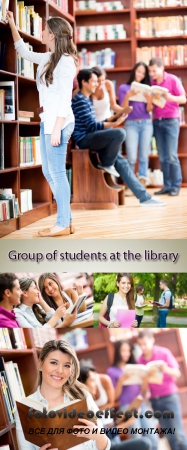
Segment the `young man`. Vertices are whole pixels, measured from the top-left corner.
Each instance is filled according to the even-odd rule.
[[[181,408],[176,381],[181,375],[179,368],[178,363],[172,354],[167,348],[160,346],[155,346],[154,344],[155,340],[151,331],[147,329],[140,332],[137,339],[138,344],[142,350],[142,354],[136,363],[145,365],[151,361],[159,361],[159,368],[163,373],[163,379],[162,384],[149,384],[149,386],[151,397],[151,404],[154,411],[158,411],[163,414],[164,411],[172,411],[174,414],[174,418],[163,418],[162,416],[158,419],[162,428],[174,430],[175,429],[174,433],[165,435],[169,443],[172,450],[187,450],[187,440],[182,424],[182,415]],[[160,363],[161,359],[162,363]]]
[[[12,307],[20,305],[21,291],[19,281],[16,275],[12,273],[1,273],[0,276],[0,328],[19,328],[19,324],[16,320],[14,311]]]
[[[120,153],[121,146],[125,139],[126,134],[124,129],[118,128],[124,121],[125,117],[120,118],[115,122],[96,122],[95,113],[90,95],[94,93],[97,86],[97,75],[93,73],[90,69],[84,69],[79,72],[77,76],[80,90],[75,96],[72,101],[72,106],[75,118],[75,127],[73,135],[75,142],[80,148],[84,149],[88,148],[97,152],[99,156],[101,163],[98,167],[116,176],[120,175],[123,181],[139,200],[141,206],[163,206],[164,203],[152,197],[139,182],[133,173],[127,161]]]
[[[155,57],[150,60],[149,65],[149,72],[152,79],[152,85],[157,85],[168,89],[168,93],[164,94],[166,101],[165,107],[154,106],[153,115],[154,135],[156,139],[157,148],[164,179],[164,187],[154,194],[168,194],[172,196],[178,195],[180,190],[180,185],[182,181],[182,177],[180,163],[178,157],[178,142],[180,127],[180,122],[179,118],[180,116],[179,105],[186,103],[186,96],[185,91],[178,77],[175,76],[164,71],[164,66],[161,58]]]
[[[171,296],[172,294],[167,285],[167,281],[165,280],[161,280],[159,284],[161,290],[163,290],[163,292],[159,301],[160,306],[157,307],[159,308],[158,315],[159,313],[158,318],[157,327],[160,328],[166,328],[166,321],[169,309]]]

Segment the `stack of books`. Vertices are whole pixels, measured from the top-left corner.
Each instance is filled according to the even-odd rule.
[[[20,111],[22,110],[18,111],[18,120],[24,122],[29,122],[32,120],[30,119],[34,117],[34,112],[32,111],[33,112],[29,111]]]
[[[78,53],[79,61],[79,65],[80,69],[86,68],[90,68],[97,65],[102,66],[102,67],[107,69],[116,67],[115,66],[115,62],[116,52],[111,49],[112,48],[107,48],[93,52],[90,51],[84,48],[79,52]]]
[[[52,2],[53,3],[59,7],[59,8],[63,10],[63,12],[68,13],[68,0],[51,0]]]
[[[13,363],[12,361],[5,363],[3,357],[0,357],[0,388],[2,389],[3,397],[8,416],[10,424],[15,421],[15,401],[21,399],[25,394],[19,370],[17,363]]]
[[[124,6],[121,1],[100,2],[98,2],[95,0],[85,0],[81,1],[75,1],[75,11],[93,10],[94,11],[106,11],[119,10],[123,10],[124,8]]]
[[[163,61],[165,66],[177,66],[186,65],[187,63],[187,45],[168,45],[170,46],[149,47],[145,47],[137,48],[136,51],[136,62],[142,61],[146,64],[149,64],[150,59],[154,57],[161,57]]]
[[[29,78],[34,79],[34,63],[23,58],[18,54],[17,55],[17,63],[18,75],[20,75]],[[26,46],[29,51],[33,51],[33,47],[29,43],[25,43]]]
[[[0,221],[3,221],[8,220],[12,218],[17,218],[19,214],[19,209],[18,200],[12,192],[12,189],[6,188],[8,189],[0,189]]]
[[[17,8],[16,21],[18,28],[24,32],[29,34],[40,40],[42,39],[42,19],[39,15],[39,14],[34,11],[34,6],[25,6],[24,1],[18,1],[17,4]]]
[[[115,24],[111,25],[97,25],[76,27],[76,42],[89,41],[95,41],[93,40],[104,41],[118,39],[126,39],[127,35],[123,24]]]
[[[175,16],[161,17],[157,17],[141,18],[135,20],[135,33],[136,37],[161,37],[180,36],[187,35],[187,16]]]

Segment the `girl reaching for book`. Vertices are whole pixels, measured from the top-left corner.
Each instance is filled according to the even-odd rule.
[[[40,131],[40,144],[42,164],[42,171],[50,186],[57,204],[57,219],[56,223],[53,227],[42,230],[38,232],[41,237],[48,237],[68,235],[74,232],[72,221],[70,206],[70,186],[66,174],[66,161],[67,145],[74,128],[74,117],[71,107],[71,103],[73,84],[73,80],[76,74],[76,67],[78,59],[76,55],[76,49],[72,39],[73,30],[68,21],[60,17],[53,17],[47,20],[45,27],[42,33],[42,43],[49,47],[50,51],[42,53],[32,52],[28,50],[20,36],[15,24],[12,12],[8,11],[7,17],[14,41],[15,48],[22,58],[26,59],[34,63],[38,64],[37,75],[37,87],[39,92],[40,106],[38,112],[41,118]]]
[[[64,290],[63,289],[57,276],[53,273],[43,273],[39,278],[38,283],[41,294],[47,304],[56,311],[59,306],[65,306],[68,313],[69,307],[76,303],[79,296],[83,293],[83,289],[81,285],[74,283],[73,288],[69,288]],[[84,301],[80,307],[79,312],[84,312],[86,309],[86,302]]]
[[[75,400],[81,400],[85,398],[87,403],[88,409],[96,413],[98,408],[92,397],[77,380],[79,373],[79,362],[73,347],[65,341],[61,340],[53,340],[46,343],[41,350],[39,358],[39,368],[38,387],[37,391],[30,395],[27,400],[37,400],[49,411],[59,406],[64,408],[68,402]],[[73,428],[79,429],[85,427],[91,431],[83,436],[87,439],[86,443],[79,444],[79,437],[83,437],[81,433],[76,434],[77,444],[75,448],[82,450],[110,450],[110,442],[105,434],[96,433],[92,434],[93,428],[97,428],[95,424],[89,420],[81,419],[77,419],[77,423]],[[39,447],[32,443],[32,436],[30,437],[31,443],[25,439],[21,422],[17,411],[16,414],[16,430],[18,445],[21,450],[45,450],[48,448],[52,450],[57,450],[50,447],[50,434],[48,444],[42,446],[42,435],[41,438],[41,446]],[[97,419],[97,427],[102,429],[102,424],[101,419]],[[69,444],[67,450],[72,448],[71,443],[72,435],[69,435]],[[52,427],[54,422],[52,418]],[[61,440],[64,439],[62,434]],[[64,423],[62,418],[61,423]]]
[[[105,298],[98,317],[100,323],[109,328],[116,328],[121,327],[121,323],[116,320],[117,314],[118,309],[131,310],[135,310],[134,289],[134,283],[131,274],[127,273],[118,273],[116,279],[116,283],[118,291],[117,293],[113,294],[112,300],[109,309],[108,300],[109,295]],[[134,320],[131,325],[133,327],[137,327],[137,322],[138,321]]]
[[[39,290],[35,280],[30,278],[21,278],[19,280],[20,288],[22,292],[20,302],[21,300],[21,304],[14,309],[15,316],[18,323],[21,328],[36,328],[43,327],[48,328],[53,327],[64,328],[70,326],[76,317],[76,312],[69,314],[66,309],[65,305],[62,305],[57,308],[56,311],[48,305],[42,297]],[[63,321],[60,319],[63,318]]]
[[[142,84],[150,85],[150,79],[147,65],[143,62],[139,62],[134,66],[127,84],[122,84],[119,88],[118,94],[119,98],[119,102],[122,107],[133,106],[133,111],[128,116],[125,123],[126,138],[125,142],[127,158],[133,172],[135,171],[135,166],[138,154],[138,175],[139,181],[143,184],[144,188],[146,186],[149,155],[150,148],[153,131],[153,126],[150,114],[153,108],[151,95],[144,94],[148,103],[133,100],[133,98],[137,93],[131,89],[131,83],[135,81]]]

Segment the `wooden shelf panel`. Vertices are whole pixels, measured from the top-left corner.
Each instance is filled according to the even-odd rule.
[[[178,12],[182,11],[186,11],[186,4],[185,6],[167,7],[162,7],[144,8],[135,8],[135,11],[139,13],[143,13],[148,12],[146,13],[153,12],[158,12],[159,10],[159,13],[162,12],[172,11],[174,14],[172,15],[177,15]]]
[[[123,9],[121,10],[104,11],[88,10],[84,11],[80,10],[79,11],[75,11],[75,17],[88,16],[100,15],[98,16],[106,15],[129,14],[131,11],[131,9]]]
[[[23,349],[25,350],[17,349],[1,349],[1,354],[6,361],[8,361],[9,358],[13,358],[22,357],[26,355],[30,355],[34,354],[34,349]]]
[[[139,41],[148,41],[165,40],[182,40],[187,39],[187,36],[183,35],[181,36],[164,36],[154,37],[150,36],[144,37],[140,37],[136,36],[136,40]]]
[[[112,68],[108,68],[110,69],[104,68],[104,69],[107,73],[118,72],[130,72],[132,69],[132,67],[116,67]]]
[[[0,71],[0,75],[4,78],[13,78],[17,77],[17,74],[12,72],[1,70]]]
[[[24,166],[20,167],[20,170],[25,170],[34,169],[42,167],[42,165],[40,164],[34,164],[36,165],[32,164],[34,165]]]
[[[32,121],[34,122],[30,121],[32,122],[18,121],[19,126],[20,125],[24,125],[28,126],[35,125],[40,126],[40,122],[38,122]],[[32,167],[31,165],[30,167]]]
[[[19,167],[19,166],[15,167],[6,168],[2,170],[0,170],[0,174],[4,173],[15,172],[13,171],[18,171]]]
[[[80,354],[84,353],[87,353],[88,351],[91,352],[93,351],[102,349],[106,347],[106,344],[104,343],[100,343],[102,344],[98,344],[90,346],[87,348],[80,350],[77,351],[77,354],[82,353]]]
[[[44,202],[42,203],[33,203],[33,209],[29,211],[24,213],[24,214],[19,216],[19,229],[30,224],[35,222],[41,219],[50,215],[50,202]]]
[[[34,36],[31,35],[19,29],[18,30],[20,35],[23,39],[27,41],[32,45],[32,44],[35,45],[42,45],[42,41]],[[45,49],[45,44],[44,46],[44,51]]]
[[[29,86],[31,84],[36,84],[36,80],[31,78],[23,77],[25,76],[18,75],[18,81],[19,85],[24,85],[28,86],[27,85]]]
[[[50,0],[48,0],[49,9],[49,13],[50,11],[54,11],[55,14],[54,15],[60,14],[60,16],[61,16],[67,20],[72,23],[74,23],[75,19],[74,18],[71,14],[63,12],[63,10],[61,9]],[[49,15],[51,15],[50,13]]]

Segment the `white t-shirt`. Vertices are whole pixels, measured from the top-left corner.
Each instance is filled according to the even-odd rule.
[[[116,321],[117,310],[120,309],[128,310],[129,309],[128,306],[126,299],[121,297],[119,293],[115,293],[117,294],[114,294],[114,298],[113,303],[110,310],[110,320],[111,322]]]

